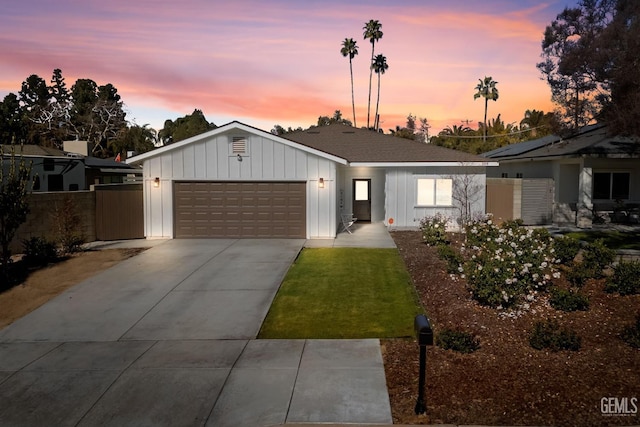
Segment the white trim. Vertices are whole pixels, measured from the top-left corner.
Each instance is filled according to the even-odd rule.
[[[426,167],[450,166],[461,167],[478,167],[499,166],[498,161],[476,162],[455,162],[447,161],[445,162],[353,162],[349,163],[349,166],[354,167]]]
[[[229,123],[212,130],[172,144],[164,146],[130,158],[126,160],[126,164],[137,164],[142,162],[147,159],[161,155],[171,151],[179,149],[187,145],[236,129],[252,134],[269,138],[284,145],[333,161],[340,164],[346,165],[348,162],[344,159],[303,145],[267,132],[244,124],[236,121]]]

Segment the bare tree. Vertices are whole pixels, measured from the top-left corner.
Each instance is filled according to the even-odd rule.
[[[462,172],[451,176],[453,182],[452,197],[455,205],[458,209],[460,213],[458,220],[460,226],[462,227],[472,219],[474,214],[473,207],[483,196],[484,188],[481,180],[473,167],[464,162],[461,162]]]

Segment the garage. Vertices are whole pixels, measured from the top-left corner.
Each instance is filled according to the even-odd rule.
[[[306,182],[276,182],[262,181],[258,182],[244,181],[231,182],[227,181],[176,181],[173,186],[174,214],[175,227],[174,234],[175,238],[306,238]]]

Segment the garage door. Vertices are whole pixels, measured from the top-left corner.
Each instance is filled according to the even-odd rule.
[[[175,238],[186,238],[229,237],[238,238],[306,238],[306,183],[302,182],[174,182],[174,190]]]

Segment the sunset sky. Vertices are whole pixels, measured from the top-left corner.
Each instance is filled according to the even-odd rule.
[[[90,78],[100,85],[113,83],[124,101],[128,121],[160,130],[165,120],[188,115],[196,108],[201,109],[209,121],[219,125],[235,120],[269,131],[276,125],[308,128],[321,115],[332,115],[338,108],[346,118],[352,119],[349,60],[340,54],[341,42],[348,37],[356,39],[360,54],[353,59],[357,125],[366,125],[371,42],[363,39],[363,25],[372,18],[381,22],[384,36],[376,45],[376,52],[386,56],[389,69],[381,76],[380,123],[384,130],[404,125],[408,114],[427,118],[434,131],[468,120],[474,129],[483,118],[484,102],[472,99],[478,80],[486,75],[498,81],[499,101],[489,103],[489,118],[501,113],[507,123],[520,121],[526,109],[551,110],[550,92],[535,65],[540,59],[540,44],[545,27],[567,6],[574,6],[578,0],[502,0],[486,1],[446,0],[346,1],[240,0],[232,1],[203,0],[109,0],[21,0],[4,2],[0,14],[0,97],[20,90],[22,82],[33,73],[50,82],[53,69],[60,68],[69,88],[79,78]],[[375,107],[377,77],[373,74],[372,113]]]

